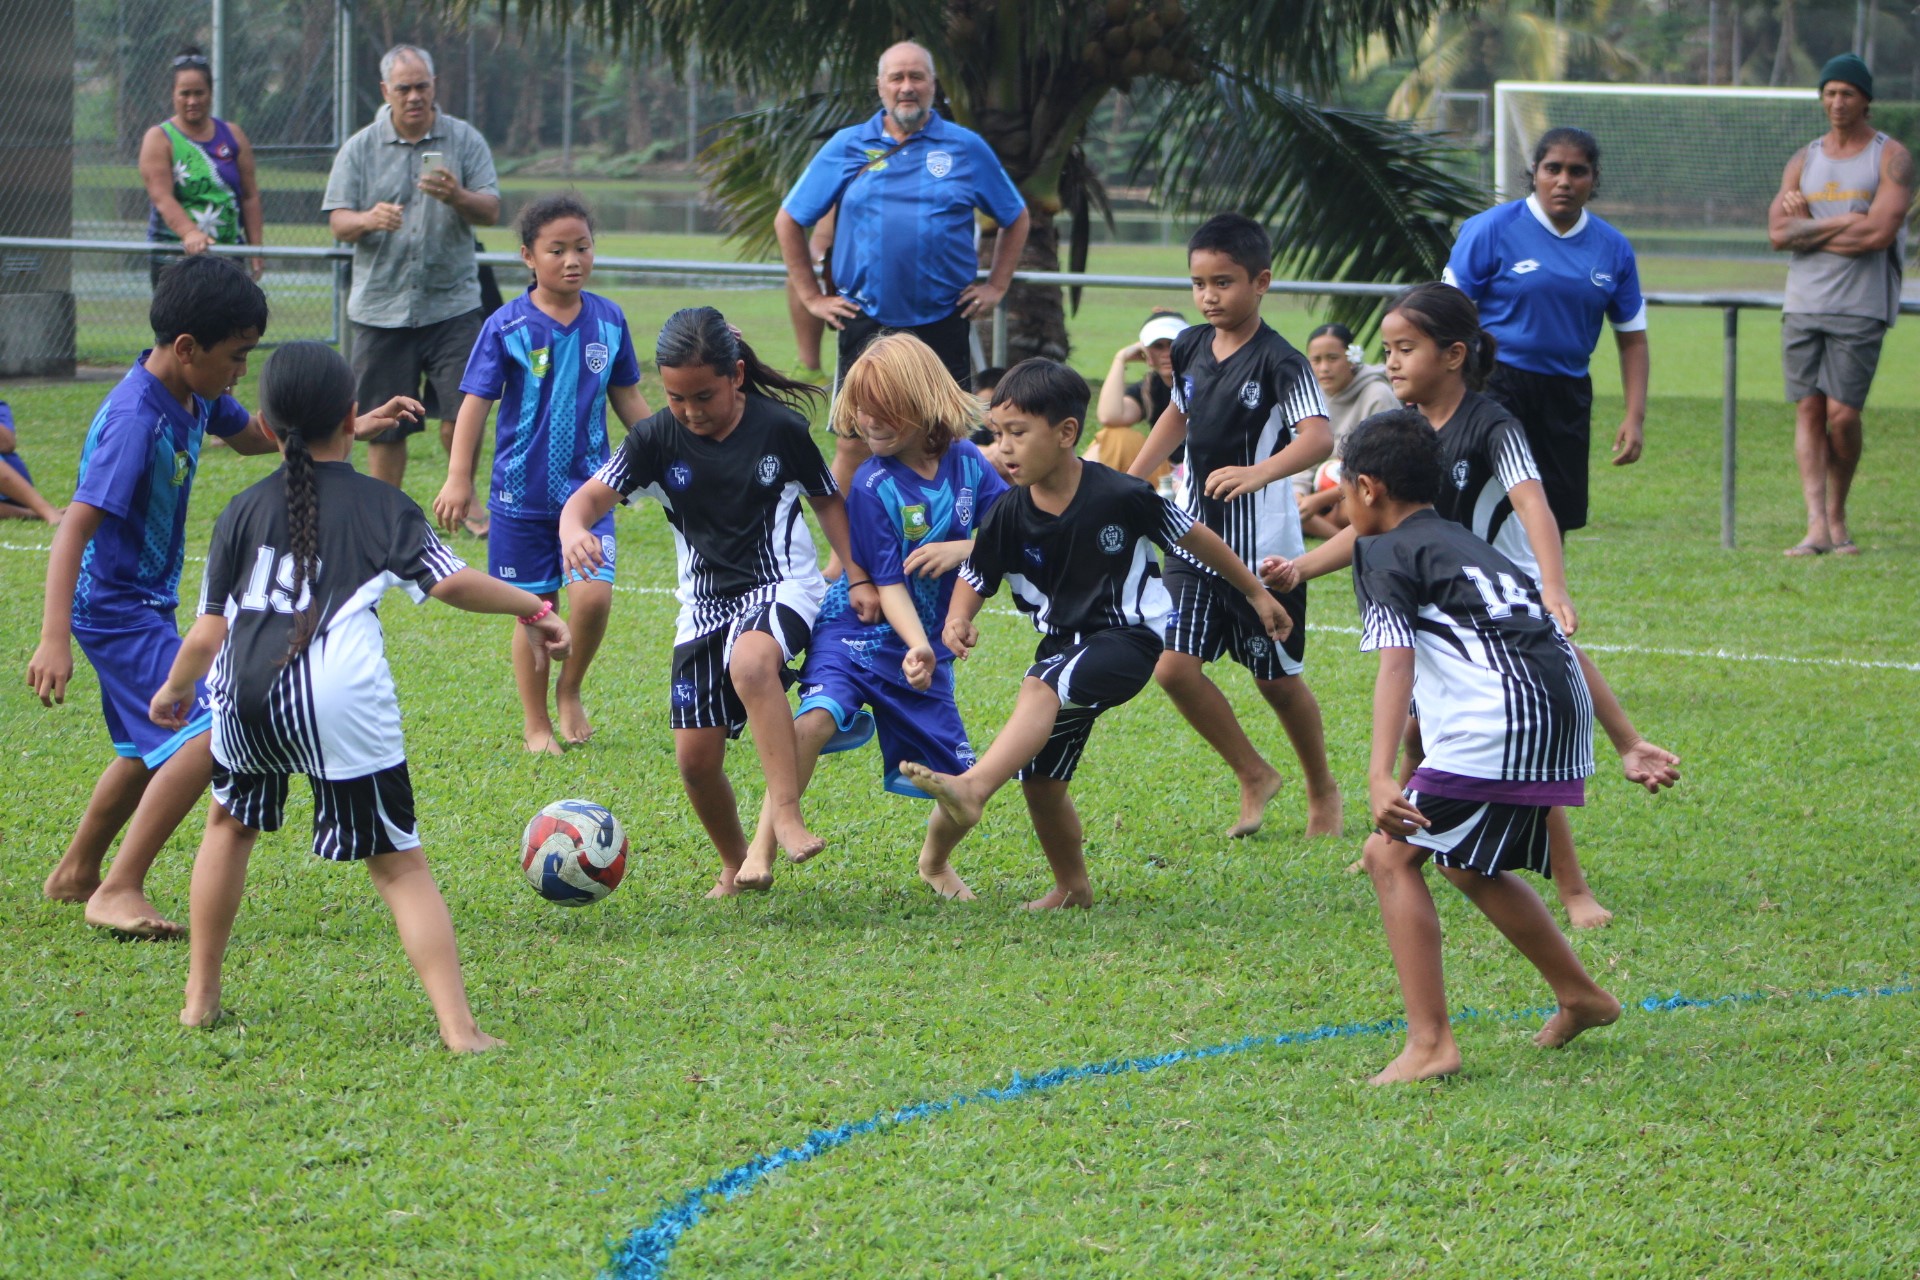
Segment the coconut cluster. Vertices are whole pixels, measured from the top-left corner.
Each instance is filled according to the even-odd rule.
[[[1202,73],[1190,55],[1189,15],[1179,0],[1097,0],[1089,13],[1092,35],[1081,49],[1081,61],[1096,79],[1108,81],[1124,92],[1130,89],[1132,80],[1143,75],[1189,83],[1198,82]]]

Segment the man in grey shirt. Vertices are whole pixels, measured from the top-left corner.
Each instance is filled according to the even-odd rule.
[[[364,404],[384,403],[395,395],[419,396],[422,375],[428,378],[440,406],[442,447],[449,447],[460,402],[459,382],[483,319],[472,228],[496,223],[501,209],[496,172],[488,144],[472,126],[437,109],[432,58],[423,49],[398,44],[381,58],[383,107],[371,124],[352,136],[338,151],[322,203],[335,238],[354,246],[353,281],[348,307],[359,399]],[[399,487],[407,464],[406,434],[421,429],[418,423],[373,438],[368,469],[377,478]]]
[[[1906,148],[1870,123],[1873,77],[1862,59],[1849,53],[1830,58],[1820,73],[1820,95],[1830,130],[1791,157],[1768,215],[1771,247],[1792,253],[1783,308],[1783,359],[1787,397],[1796,403],[1795,453],[1801,476],[1807,520],[1805,537],[1784,552],[1791,557],[1859,553],[1847,525],[1846,502],[1862,450],[1861,413],[1876,370],[1884,335],[1897,316],[1901,297],[1906,217],[1914,194],[1914,163]]]

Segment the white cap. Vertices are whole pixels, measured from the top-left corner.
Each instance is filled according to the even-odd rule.
[[[1140,345],[1144,347],[1149,346],[1158,341],[1173,341],[1190,326],[1181,316],[1171,314],[1155,315],[1144,325],[1139,334]]]

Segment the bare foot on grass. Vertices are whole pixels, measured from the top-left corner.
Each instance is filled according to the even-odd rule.
[[[1580,929],[1595,929],[1608,927],[1613,919],[1613,913],[1600,905],[1591,891],[1569,896],[1562,904],[1566,910],[1572,927]]]
[[[1563,1047],[1588,1029],[1609,1025],[1616,1021],[1621,1011],[1621,1003],[1609,993],[1597,989],[1594,996],[1572,1004],[1563,1004],[1534,1038],[1534,1044],[1545,1049]]]
[[[543,729],[523,731],[523,744],[527,753],[560,756],[565,754],[565,749],[550,726]]]
[[[1269,768],[1264,776],[1251,782],[1243,780],[1240,784],[1240,808],[1238,821],[1227,832],[1228,838],[1243,838],[1259,832],[1263,823],[1266,806],[1280,791],[1283,781],[1277,772]]]
[[[826,840],[811,833],[806,826],[797,803],[776,814],[773,822],[775,837],[780,847],[793,861],[804,861],[826,848]],[[772,882],[770,865],[765,873],[767,882]],[[748,856],[751,864],[752,858],[751,851]]]
[[[1308,800],[1308,821],[1306,833],[1309,838],[1326,837],[1341,837],[1344,833],[1344,812],[1342,795],[1336,786],[1328,795],[1316,797],[1310,794]]]
[[[775,850],[771,847],[763,848],[757,843],[749,847],[741,867],[736,870],[732,878],[733,887],[737,891],[765,892],[772,887],[774,877],[772,867]]]
[[[1026,903],[1024,909],[1031,911],[1047,911],[1071,908],[1086,909],[1093,905],[1093,896],[1089,888],[1083,887],[1070,890],[1057,887],[1040,898]]]
[[[977,897],[947,862],[934,867],[922,860],[919,867],[919,875],[941,898],[953,901],[974,901]]]
[[[224,1012],[217,1000],[204,1001],[188,998],[179,1015],[179,1022],[186,1027],[198,1029],[206,1029],[214,1026],[223,1018]]]
[[[578,697],[562,697],[559,701],[559,720],[558,733],[569,745],[579,745],[588,742],[595,732],[582,702]]]
[[[963,777],[937,773],[916,762],[904,762],[901,772],[915,785],[932,797],[949,818],[963,829],[970,829],[980,822],[983,811],[984,803],[966,783]]]
[[[71,903],[84,903],[91,898],[101,883],[97,868],[70,865],[64,857],[43,884],[43,896],[48,900]]]
[[[1443,1045],[1416,1047],[1410,1044],[1383,1070],[1369,1079],[1368,1084],[1376,1086],[1416,1082],[1447,1077],[1457,1073],[1461,1066],[1461,1058],[1456,1044],[1450,1040]]]
[[[708,899],[721,899],[741,894],[742,890],[735,882],[735,878],[731,873],[723,872],[714,885],[704,896]]]
[[[182,926],[162,916],[138,890],[112,890],[103,888],[97,891],[87,900],[84,918],[87,925],[109,930],[128,937],[157,940],[176,938],[186,932]]]
[[[505,1047],[507,1042],[480,1031],[476,1027],[457,1035],[442,1034],[443,1043],[449,1051],[457,1054],[478,1053]]]

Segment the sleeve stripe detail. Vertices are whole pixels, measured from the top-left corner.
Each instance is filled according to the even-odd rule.
[[[1648,328],[1648,306],[1643,299],[1639,309],[1635,315],[1626,321],[1612,324],[1616,333],[1642,332]]]
[[[1537,464],[1523,435],[1516,430],[1504,434],[1495,443],[1492,462],[1496,477],[1503,490],[1510,490],[1524,481],[1541,479]]]
[[[1360,651],[1367,652],[1383,648],[1414,648],[1414,629],[1405,618],[1397,612],[1375,603],[1370,602],[1364,607]]]

